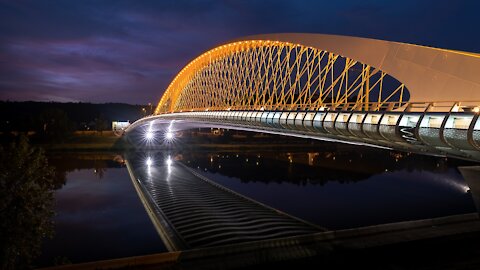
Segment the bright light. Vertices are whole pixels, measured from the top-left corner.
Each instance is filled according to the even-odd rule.
[[[474,107],[473,110],[473,112],[478,113],[480,112],[480,108],[478,107]]]
[[[145,135],[145,137],[147,140],[151,140],[155,137],[154,136],[153,132],[149,131],[147,131]]]
[[[149,124],[148,128],[145,131],[144,135],[144,139],[149,142],[153,141],[155,139],[155,135],[153,131],[153,122],[152,120]]]
[[[149,166],[151,166],[153,163],[152,159],[149,157],[148,157],[146,161],[146,165]]]
[[[166,166],[167,164],[167,172],[169,176],[170,176],[172,169],[172,167],[171,166],[173,161],[172,160],[170,156],[169,155],[165,161]],[[170,181],[170,177],[167,177],[167,181]]]
[[[174,120],[172,120],[169,125],[164,134],[164,140],[167,141],[172,141],[174,140],[175,134],[172,130],[173,130],[173,126]]]

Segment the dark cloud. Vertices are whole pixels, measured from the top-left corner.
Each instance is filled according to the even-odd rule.
[[[428,0],[424,1],[408,0],[397,2],[375,0],[353,1],[306,1],[267,0],[223,1],[204,0],[192,1],[183,0],[161,1],[0,1],[0,99],[23,100],[72,100],[98,102],[119,102],[140,103],[155,102],[179,70],[193,58],[218,44],[243,36],[263,33],[290,32],[330,33],[384,39],[452,49],[478,52],[480,41],[476,12],[480,6],[476,1]]]

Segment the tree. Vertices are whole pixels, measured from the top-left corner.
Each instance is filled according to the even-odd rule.
[[[95,119],[95,129],[101,133],[103,133],[101,132],[108,129],[108,125],[107,120],[102,116],[104,115],[101,115]]]
[[[73,133],[74,128],[74,124],[69,118],[67,114],[62,110],[57,108],[50,108],[45,110],[40,114],[39,118],[40,122],[37,128],[37,132],[41,138],[51,141],[62,141]]]
[[[0,269],[18,269],[31,268],[32,261],[40,252],[42,238],[53,235],[53,210],[54,202],[53,191],[56,185],[54,169],[48,165],[47,160],[42,150],[30,146],[26,137],[22,134],[15,142],[6,147],[0,146]]]

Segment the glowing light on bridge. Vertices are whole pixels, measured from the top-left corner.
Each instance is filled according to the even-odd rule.
[[[164,140],[167,142],[172,142],[175,138],[175,134],[173,130],[173,126],[174,120],[172,120],[169,124],[169,125],[164,135]]]
[[[154,141],[155,137],[153,129],[153,122],[154,121],[150,122],[148,127],[145,131],[144,137],[145,141],[150,142]]]
[[[149,131],[147,131],[145,135],[145,138],[150,141],[151,140],[155,139],[154,138],[154,136],[153,132]]]
[[[163,142],[165,143],[169,143],[174,141],[175,139],[175,132],[173,126],[174,121],[171,121],[166,129],[159,128],[154,126],[154,121],[151,121],[148,126],[144,129],[143,134],[143,140],[146,144],[150,144],[150,145],[155,143],[161,138],[163,138]]]

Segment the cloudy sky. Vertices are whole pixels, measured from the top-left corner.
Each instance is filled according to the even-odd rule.
[[[323,33],[367,37],[475,52],[480,52],[480,1],[444,0],[404,0],[400,1],[378,0],[347,1],[337,0],[324,1],[278,0],[231,0],[219,1],[207,0],[107,1],[103,0],[87,1],[66,0],[62,1],[39,0],[23,1],[12,0],[8,1],[0,0],[0,100],[71,101],[94,102],[123,102],[137,104],[156,103],[177,72],[192,59],[206,50],[226,41],[247,35],[267,33],[294,32]]]

